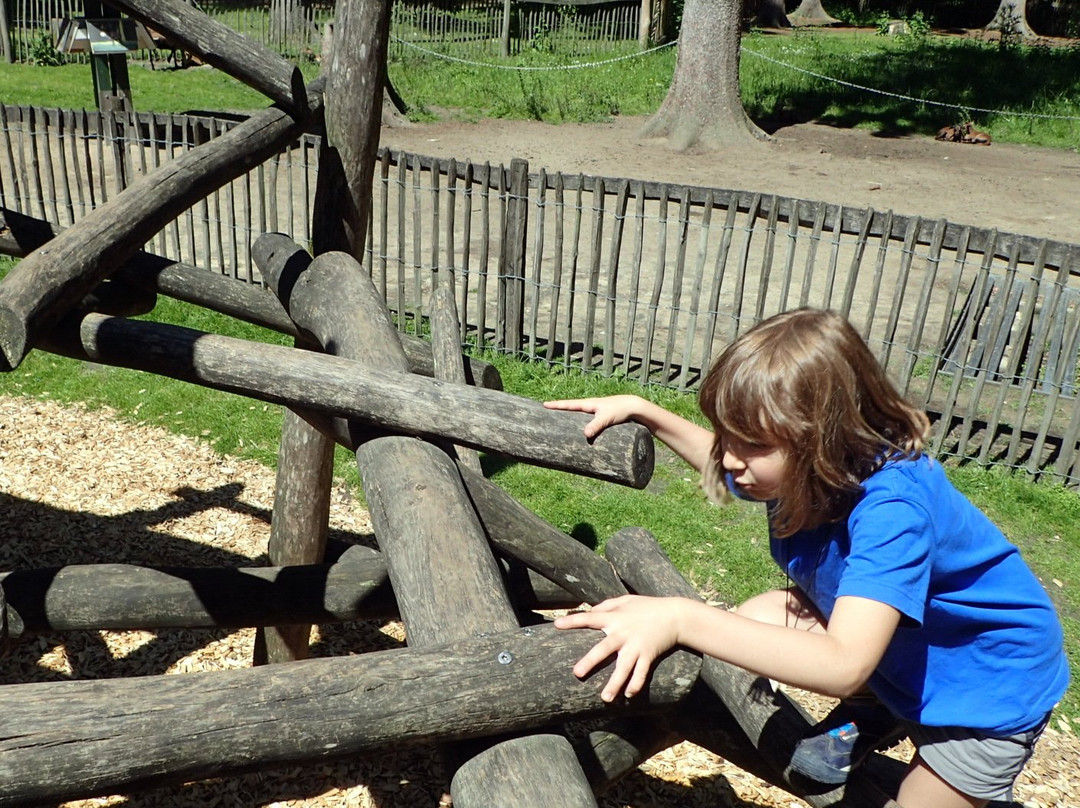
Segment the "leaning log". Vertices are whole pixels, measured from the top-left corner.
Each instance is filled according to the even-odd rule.
[[[527,462],[641,488],[646,485],[653,469],[654,448],[650,431],[637,424],[621,424],[608,429],[590,443],[582,435],[585,414],[548,410],[539,402],[501,392],[460,385],[450,385],[416,375],[378,370],[336,357],[215,335],[179,327],[91,314],[52,333],[45,348],[80,359],[138,369],[271,402],[360,420],[390,431],[446,439]]]
[[[685,697],[700,668],[700,658],[680,651],[660,661],[645,693],[623,704],[606,704],[599,698],[604,672],[582,684],[571,673],[572,665],[601,635],[590,631],[563,632],[543,625],[418,650],[403,649],[338,658],[301,660],[288,665],[157,677],[10,685],[0,689],[0,713],[5,717],[0,737],[0,806],[77,798],[256,769],[269,765],[350,755],[413,743],[461,740],[535,728],[567,720],[643,712],[670,707]]]
[[[112,271],[127,260],[163,226],[200,199],[268,159],[305,131],[307,123],[274,106],[255,114],[226,133],[147,174],[20,262],[0,283],[0,370],[10,370],[18,366],[39,337],[47,333],[63,316]],[[315,105],[321,107],[321,95],[313,95]]]
[[[171,43],[198,56],[200,60],[217,68],[281,104],[294,114],[301,114],[306,106],[306,91],[299,68],[268,47],[235,31],[184,0],[110,0],[110,5],[117,7],[167,37]]]
[[[459,469],[470,498],[488,536],[500,554],[519,561],[569,591],[577,594],[583,602],[594,603],[628,593],[607,561],[521,504],[500,487],[476,472],[459,463]]]
[[[299,335],[298,329],[274,294],[264,288],[196,266],[140,250],[111,276],[153,294],[162,294],[294,337]],[[45,220],[0,207],[0,254],[23,258],[53,238],[60,231]],[[432,345],[423,338],[398,332],[408,360],[410,372],[431,377],[435,375]],[[492,389],[503,389],[499,372],[491,363],[462,355],[467,383]]]
[[[764,762],[777,773],[773,783],[806,800],[814,808],[834,805],[843,800],[843,804],[865,808],[900,808],[882,787],[866,777],[854,778],[848,787],[830,788],[801,777],[790,769],[790,760],[796,743],[811,727],[806,712],[764,678],[707,655],[703,660],[701,679],[716,695],[734,718]],[[698,599],[699,595],[668,559],[651,534],[640,528],[627,528],[616,533],[605,546],[605,552],[626,584],[638,594],[656,596],[674,596]]]

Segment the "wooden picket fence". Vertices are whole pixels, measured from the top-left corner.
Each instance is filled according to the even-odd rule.
[[[409,45],[444,53],[486,58],[511,55],[529,47],[571,56],[590,53],[599,47],[607,51],[621,43],[632,49],[665,39],[671,15],[670,0],[513,0],[458,0],[454,2],[398,0],[392,6],[390,55],[396,59],[416,58],[419,54]],[[334,18],[334,0],[260,0],[199,0],[198,6],[204,13],[250,38],[292,58],[316,58],[321,52],[324,25]],[[15,62],[29,61],[54,42],[60,20],[83,16],[84,0],[0,0],[0,26],[0,33],[8,35],[0,43],[0,56]],[[86,60],[85,54],[60,56],[67,61]],[[134,57],[145,60],[154,56],[143,50]]]
[[[937,455],[1011,467],[1080,485],[1080,398],[1077,393],[1080,346],[1080,246],[956,223],[760,193],[528,170],[525,160],[502,165],[464,163],[383,149],[376,167],[366,265],[405,333],[424,333],[435,287],[450,283],[459,307],[462,344],[511,353],[553,366],[693,390],[720,349],[749,326],[776,312],[803,305],[835,308],[850,318],[909,397],[927,408],[935,420],[932,448]],[[67,227],[162,162],[227,130],[229,120],[135,113],[104,116],[96,112],[0,106],[0,205]],[[283,231],[303,245],[309,240],[319,140],[306,136],[277,157],[197,203],[158,234],[146,249],[251,283],[262,282],[250,258],[250,244],[261,232]]]

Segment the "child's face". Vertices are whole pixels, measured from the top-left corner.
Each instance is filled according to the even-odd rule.
[[[724,435],[722,442],[724,453],[722,459],[722,465],[725,471],[730,473],[734,481],[747,496],[763,501],[778,498],[785,475],[787,460],[786,453],[780,448],[749,443],[731,435]]]

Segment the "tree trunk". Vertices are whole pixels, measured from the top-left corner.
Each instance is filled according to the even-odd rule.
[[[824,10],[821,0],[801,0],[800,5],[786,16],[794,26],[820,26],[836,24],[840,21],[831,16]]]
[[[661,107],[644,126],[642,136],[666,138],[671,149],[683,152],[692,147],[711,149],[768,139],[767,135],[750,120],[743,107],[739,91],[739,72],[742,0],[687,0],[680,34],[678,59],[672,83]]]
[[[988,31],[999,31],[1002,37],[1036,38],[1037,34],[1029,25],[1026,15],[1026,0],[1001,0],[992,20],[984,28]]]
[[[784,0],[756,0],[756,6],[754,18],[757,26],[765,28],[789,28],[793,25],[789,20],[786,13]]]

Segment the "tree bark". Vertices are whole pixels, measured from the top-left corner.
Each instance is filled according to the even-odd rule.
[[[551,626],[535,626],[422,649],[403,649],[237,670],[122,679],[21,684],[0,687],[0,713],[5,717],[0,745],[0,805],[51,802],[258,769],[273,764],[342,756],[414,743],[478,738],[551,725],[561,721],[646,713],[674,705],[686,697],[700,670],[700,657],[677,651],[659,662],[645,693],[617,704],[605,704],[598,695],[612,668],[612,661],[582,683],[572,675],[572,666],[601,636],[598,631],[559,631]]]
[[[755,25],[766,28],[788,28],[793,27],[786,13],[784,0],[755,0],[756,5],[755,14]]]
[[[1018,36],[1025,39],[1038,37],[1036,33],[1029,25],[1026,14],[1026,0],[1001,0],[992,20],[984,28],[988,31],[999,31],[1003,37],[1012,36]]]
[[[221,336],[174,326],[89,314],[54,331],[43,348],[75,358],[142,370],[327,415],[357,419],[385,430],[453,441],[539,465],[644,489],[651,476],[655,457],[651,433],[641,425],[627,423],[612,427],[590,442],[583,437],[582,428],[589,416],[545,409],[539,401],[467,385],[450,385],[410,373],[386,371],[332,356]]]
[[[749,119],[742,104],[739,87],[742,0],[687,0],[679,39],[679,52],[672,84],[660,108],[645,125],[642,136],[666,138],[670,149],[684,152],[692,147],[709,150],[768,139],[767,135]]]
[[[787,15],[789,21],[795,26],[818,26],[833,25],[840,22],[825,11],[820,0],[801,0],[799,6]]]

